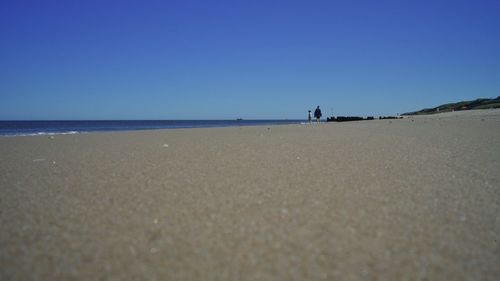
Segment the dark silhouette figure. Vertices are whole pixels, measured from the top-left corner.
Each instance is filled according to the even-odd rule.
[[[308,120],[310,124],[312,121],[312,117],[311,110],[308,110]]]
[[[318,105],[314,113],[314,117],[316,118],[318,124],[319,122],[320,124],[320,119],[322,115],[322,113],[319,106]]]

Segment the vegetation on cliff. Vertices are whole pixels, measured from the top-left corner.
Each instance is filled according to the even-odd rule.
[[[483,109],[500,108],[500,95],[499,97],[491,99],[482,98],[470,101],[464,101],[453,103],[444,104],[433,108],[428,108],[413,112],[405,113],[401,115],[412,115],[433,114],[438,113],[464,110]]]

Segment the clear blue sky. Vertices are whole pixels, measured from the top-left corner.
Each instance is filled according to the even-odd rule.
[[[236,1],[73,1],[69,0],[51,1],[1,0],[0,5],[0,119],[228,119],[305,118],[308,110],[320,104],[325,115],[350,115],[389,115],[438,105],[442,103],[500,95],[500,1],[461,0],[327,1]]]

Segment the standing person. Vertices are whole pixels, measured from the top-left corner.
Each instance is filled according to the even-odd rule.
[[[312,123],[312,117],[311,110],[308,110],[308,119],[309,123]]]
[[[318,124],[319,122],[320,124],[320,119],[322,115],[321,111],[319,106],[318,105],[314,113],[314,117],[316,118]]]

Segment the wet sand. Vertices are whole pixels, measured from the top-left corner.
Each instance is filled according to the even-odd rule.
[[[0,137],[0,280],[500,280],[500,109],[451,113],[394,120],[380,120],[329,124],[190,129],[62,135],[53,137]]]

